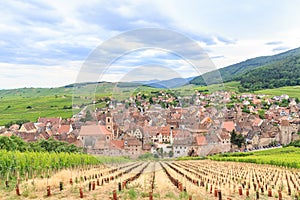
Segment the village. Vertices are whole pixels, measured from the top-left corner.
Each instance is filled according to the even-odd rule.
[[[38,118],[37,122],[28,122],[21,125],[13,124],[9,128],[1,127],[0,135],[5,136],[17,135],[27,142],[31,142],[52,137],[56,140],[63,141],[84,148],[87,153],[100,155],[117,156],[127,156],[135,158],[147,153],[157,157],[204,156],[235,151],[248,151],[285,145],[299,139],[300,125],[300,105],[299,100],[285,95],[270,97],[265,95],[247,94],[237,94],[233,92],[218,91],[211,94],[197,90],[193,96],[178,97],[172,93],[161,91],[152,96],[148,97],[141,93],[136,94],[125,101],[108,101],[106,107],[99,108],[95,106],[90,109],[84,108],[70,119],[54,118]],[[236,143],[233,137],[239,138]]]

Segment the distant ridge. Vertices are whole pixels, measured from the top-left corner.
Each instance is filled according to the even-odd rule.
[[[187,78],[174,78],[167,80],[158,80],[156,79],[148,81],[133,81],[136,83],[140,83],[146,86],[157,88],[166,88],[164,89],[171,88],[175,88],[183,86],[189,84],[190,81],[196,77],[189,77]]]
[[[209,72],[202,75],[207,78],[214,79],[216,83],[221,81],[225,82],[234,81],[242,81],[244,89],[251,88],[251,90],[257,90],[267,88],[271,88],[291,85],[300,84],[294,81],[293,84],[289,84],[288,82],[279,84],[268,85],[268,80],[270,80],[270,72],[273,70],[278,70],[282,72],[280,76],[276,77],[272,77],[272,79],[278,79],[276,80],[285,79],[291,79],[292,68],[297,69],[300,67],[295,61],[299,59],[300,53],[300,48],[296,48],[288,51],[270,56],[263,56],[251,59],[219,69],[220,75],[221,73],[222,80],[217,80],[214,76],[213,78],[214,72]],[[201,75],[191,80],[189,84],[201,85],[205,85],[205,82]],[[250,79],[253,78],[252,72],[260,76],[259,80],[251,81]],[[300,78],[300,72],[294,70],[293,79]],[[253,84],[257,81],[262,82],[261,86],[256,87],[252,87],[248,84]],[[243,78],[246,74],[248,78],[247,78]],[[267,71],[265,67],[269,67]],[[247,84],[247,79],[250,81]]]

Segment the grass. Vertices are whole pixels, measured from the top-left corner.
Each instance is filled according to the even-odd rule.
[[[285,86],[287,87],[282,87],[273,89],[269,89],[256,91],[253,93],[258,94],[263,94],[275,96],[279,96],[283,94],[287,94],[291,97],[297,98],[296,97],[300,98],[300,86]]]
[[[206,157],[195,156],[197,157],[186,156],[184,157],[180,157],[176,158],[177,161],[192,160],[204,160],[205,158]]]
[[[72,106],[72,96],[45,96],[43,97],[17,97],[13,98],[9,97],[2,98],[0,101],[0,125],[3,125],[11,121],[21,120],[25,120],[36,121],[40,117],[58,117],[67,118],[71,117],[73,113],[71,109],[64,109],[64,106]]]
[[[25,88],[6,90],[0,90],[0,126],[4,125],[12,121],[23,120],[28,120],[34,122],[36,122],[39,117],[55,117],[70,118],[74,114],[80,111],[80,109],[64,109],[64,106],[68,107],[75,105],[89,104],[95,99],[110,96],[119,100],[125,99],[132,95],[133,91],[137,89],[133,87],[124,87],[118,88],[115,84],[107,83],[103,83],[99,84],[89,84],[81,87],[77,90],[73,90],[73,88],[67,88],[63,87],[55,88]],[[105,102],[94,106],[91,108],[105,106]],[[144,88],[148,90],[147,86],[142,88]]]
[[[100,162],[101,163],[106,164],[121,163],[133,161],[128,157],[124,156],[96,156],[96,157]]]
[[[286,167],[295,168],[300,168],[300,148],[296,147],[287,147],[283,148],[278,148],[274,149],[242,153],[230,153],[220,154],[208,157],[209,159],[217,161],[226,161],[243,162],[261,164],[267,164]]]

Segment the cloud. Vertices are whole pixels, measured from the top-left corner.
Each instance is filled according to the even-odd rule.
[[[212,56],[209,58],[214,59],[221,59],[226,57],[223,55],[219,55],[217,56]]]
[[[63,86],[75,82],[75,78],[78,70],[80,66],[81,62],[77,61],[63,63],[63,66],[57,65],[53,65],[45,67],[44,65],[34,65],[16,64],[0,63],[0,81],[1,89],[19,88],[26,87],[54,87]]]
[[[110,45],[107,52],[100,52],[109,57],[117,56],[124,50],[143,45],[155,47],[163,43],[165,48],[170,47],[174,52],[178,52],[182,49],[186,50],[185,55],[196,59],[198,55],[208,53],[218,67],[222,67],[257,56],[268,55],[291,48],[295,48],[300,42],[300,15],[297,10],[300,4],[288,0],[289,3],[269,0],[263,1],[254,0],[239,4],[232,0],[228,1],[220,6],[220,2],[215,0],[209,1],[191,1],[187,3],[179,0],[169,1],[133,1],[129,0],[123,1],[83,1],[79,0],[65,1],[56,0],[46,1],[27,0],[29,1],[6,1],[0,4],[0,59],[1,67],[6,66],[13,69],[19,69],[21,74],[18,76],[7,69],[2,78],[7,77],[9,81],[2,81],[2,87],[9,88],[20,80],[12,81],[14,77],[25,80],[31,76],[35,79],[33,72],[22,76],[23,66],[28,66],[39,71],[49,72],[53,69],[70,70],[67,63],[78,62],[83,63],[93,50],[110,38],[128,30],[150,27],[160,28],[176,31],[195,41],[201,46],[203,51],[199,52],[191,45],[183,42],[178,38],[173,38],[161,32],[156,33],[161,35],[159,41],[157,36],[145,34],[134,41],[126,41],[133,38],[123,38]],[[187,75],[191,72],[187,64],[182,64],[180,55],[176,56],[167,53],[144,50],[137,53],[129,52],[120,63],[116,65],[130,68],[146,64],[161,65],[169,64],[175,69],[181,69],[180,73]],[[49,82],[49,86],[61,81],[59,75],[56,79],[54,75]],[[123,70],[115,70],[116,76],[111,73],[110,77],[118,77]],[[99,64],[97,57],[88,64]],[[21,82],[26,86],[31,82]],[[211,66],[207,61],[204,65]]]
[[[272,50],[273,52],[284,51],[288,50],[291,48],[284,46],[281,46],[277,47]]]
[[[282,41],[274,41],[265,43],[267,45],[279,45],[283,43]]]

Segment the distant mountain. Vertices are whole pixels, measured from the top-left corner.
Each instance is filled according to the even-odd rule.
[[[174,79],[160,81],[158,82],[147,84],[145,84],[151,87],[158,88],[174,88],[183,86],[187,84],[189,84],[190,79],[180,78],[172,78]]]
[[[138,81],[132,81],[132,83],[137,83],[144,84],[148,84],[155,83],[161,81],[158,79],[152,79],[154,80],[142,81],[144,80]]]
[[[282,67],[282,68],[294,58],[298,57],[300,54],[300,48],[296,48],[282,53],[270,56],[265,56],[249,59],[245,61],[235,64],[219,69],[222,79],[223,82],[227,82],[235,80],[241,80],[241,77],[245,74],[253,70],[258,70],[256,73],[258,72],[261,67],[269,66],[270,68],[272,65],[276,66],[276,70],[278,70],[279,62]],[[201,85],[205,85],[205,81],[203,80],[202,76],[199,76],[194,78],[194,79],[189,82],[192,84]],[[215,73],[211,72],[206,73],[202,75],[210,80],[215,80],[216,83],[220,81],[215,77]],[[265,77],[266,79],[267,77],[267,73]],[[261,79],[260,81],[265,81]],[[283,77],[281,78],[285,78],[287,77]]]
[[[190,81],[196,77],[189,77],[187,78],[174,78],[167,80],[157,80],[157,79],[146,81],[133,81],[133,83],[138,83],[142,84],[146,86],[157,88],[175,88],[183,86],[189,84]]]

